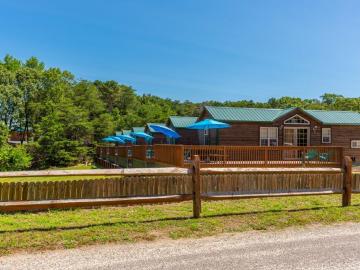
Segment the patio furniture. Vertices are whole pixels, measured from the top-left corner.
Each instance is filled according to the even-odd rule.
[[[325,152],[326,153],[320,153],[319,155],[320,161],[329,161],[330,159],[330,154]]]
[[[316,150],[312,149],[308,151],[305,156],[305,160],[307,161],[311,161],[316,159],[318,155],[318,152]]]

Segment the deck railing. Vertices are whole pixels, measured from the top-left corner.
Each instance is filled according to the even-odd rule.
[[[343,147],[320,147],[316,146],[302,147],[290,147],[286,146],[270,147],[259,147],[251,146],[247,147],[241,146],[184,146],[185,165],[190,163],[192,156],[199,155],[203,167],[267,167],[295,167],[299,166],[314,167],[340,167],[343,159]]]
[[[116,148],[116,154],[120,157],[127,158],[129,155],[129,149],[132,147],[128,146],[119,146],[117,147]]]
[[[153,148],[154,155],[153,158],[155,162],[158,162],[167,164],[171,164],[178,167],[184,167],[184,146],[182,145],[169,145],[161,144],[163,145],[158,144],[160,145],[154,145]]]
[[[135,145],[131,147],[132,155],[133,158],[141,160],[146,160],[147,158],[147,152],[148,146],[146,145]]]
[[[328,147],[318,146],[296,147],[285,146],[269,147],[245,146],[218,146],[180,145],[161,145],[152,145],[154,146],[144,145],[125,146],[113,147],[98,147],[97,154],[99,158],[105,159],[113,161],[113,155],[118,156],[137,159],[145,161],[150,161],[167,164],[171,166],[184,167],[189,167],[193,156],[198,154],[202,167],[341,167],[343,159],[343,147]]]

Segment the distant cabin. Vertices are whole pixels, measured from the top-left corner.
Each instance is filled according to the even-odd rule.
[[[175,131],[182,137],[176,140],[177,145],[178,144],[191,145],[197,145],[199,144],[199,140],[198,131],[196,130],[187,129],[187,127],[193,124],[197,121],[198,117],[180,116],[170,116],[167,122],[167,126]]]
[[[163,123],[147,123],[144,130],[145,130],[145,133],[147,133],[153,136],[152,144],[164,144],[169,143],[169,142],[165,135],[161,133],[157,132],[152,128],[151,129],[150,125],[154,125],[167,126]]]
[[[132,127],[131,132],[145,132],[145,127]],[[137,136],[136,140],[136,144],[141,145],[147,144],[145,140],[142,138],[138,138]]]
[[[278,109],[224,107],[205,106],[202,110],[200,117],[197,121],[208,118],[223,122],[229,123],[232,128],[211,130],[206,134],[202,131],[198,131],[199,144],[224,145],[261,146],[339,146],[344,147],[345,155],[349,155],[355,160],[360,161],[360,114],[356,112],[346,111],[306,110],[300,108]]]

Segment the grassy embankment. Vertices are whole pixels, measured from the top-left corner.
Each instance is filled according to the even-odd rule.
[[[202,219],[191,219],[192,206],[191,202],[163,205],[141,206],[94,209],[81,209],[35,213],[0,214],[0,255],[6,254],[21,250],[37,250],[61,248],[72,248],[84,245],[115,242],[124,243],[155,240],[161,238],[168,238],[175,239],[189,237],[200,237],[226,233],[240,232],[252,230],[269,230],[280,229],[292,226],[301,226],[311,224],[328,224],[340,222],[360,222],[360,195],[353,195],[353,206],[345,208],[341,207],[341,196],[337,195],[321,196],[275,198],[212,202],[203,202]]]

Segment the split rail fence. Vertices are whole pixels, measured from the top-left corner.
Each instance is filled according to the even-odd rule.
[[[178,202],[192,200],[194,207],[193,217],[200,217],[202,200],[220,200],[271,197],[317,195],[342,194],[342,205],[347,206],[351,204],[351,193],[360,192],[360,174],[352,174],[352,160],[345,156],[344,169],[336,168],[200,168],[201,164],[199,156],[194,156],[191,168],[158,168],[136,169],[95,170],[86,172],[90,175],[100,174],[105,175],[110,175],[111,179],[41,182],[7,182],[0,183],[0,211],[4,212],[58,208],[88,207],[112,205],[129,205]],[[62,175],[56,171],[44,172],[32,172],[1,173],[1,177],[45,175]],[[65,175],[73,175],[70,171]],[[72,173],[79,174],[79,170]]]

